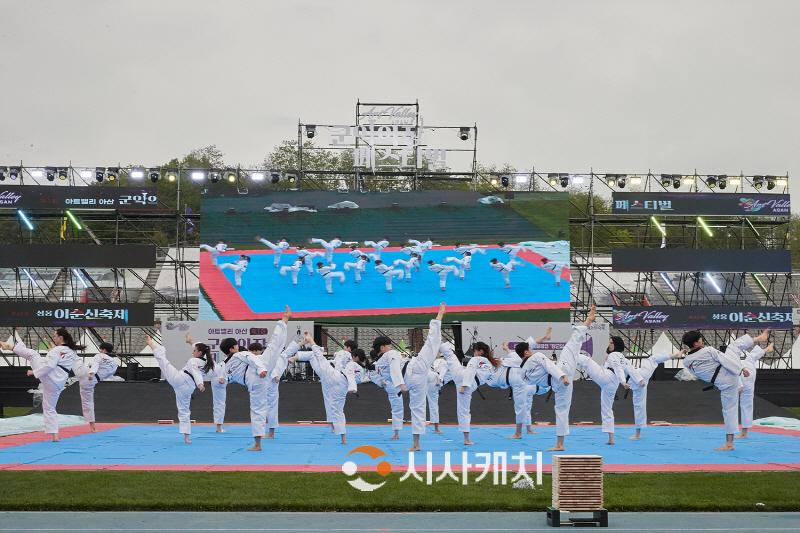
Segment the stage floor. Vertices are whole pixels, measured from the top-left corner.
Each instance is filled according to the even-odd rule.
[[[63,428],[61,443],[48,442],[40,432],[0,438],[0,470],[184,470],[338,472],[345,461],[357,461],[360,470],[371,471],[379,461],[388,461],[396,473],[407,471],[410,427],[405,427],[399,441],[390,441],[390,426],[348,425],[348,445],[340,445],[339,438],[323,425],[288,425],[278,428],[275,440],[265,440],[262,453],[246,451],[252,443],[249,425],[228,425],[224,434],[216,434],[212,425],[194,425],[191,446],[184,445],[175,425],[116,424],[98,424],[99,432],[92,434],[84,427]],[[640,441],[627,440],[634,428],[618,425],[616,446],[608,446],[598,426],[572,426],[565,454],[598,454],[602,456],[606,472],[768,471],[800,470],[800,432],[771,428],[753,428],[750,438],[736,441],[736,451],[714,452],[724,439],[723,427],[711,425],[677,425],[646,428]],[[551,453],[546,451],[554,442],[554,426],[538,426],[536,435],[525,435],[519,442],[507,438],[512,432],[510,426],[473,426],[472,439],[476,445],[464,447],[457,426],[443,426],[443,436],[429,432],[422,437],[423,452],[415,454],[416,470],[425,473],[427,452],[432,452],[432,470],[441,470],[446,452],[450,452],[452,466],[462,465],[462,452],[468,451],[467,461],[474,465],[484,464],[475,454],[507,451],[509,471],[518,463],[510,457],[521,452],[534,456],[542,450],[544,471],[550,471]],[[385,454],[371,461],[363,452],[348,457],[349,452],[363,444],[379,448]]]
[[[248,254],[252,260],[242,278],[242,287],[235,287],[233,271],[219,269],[212,265],[210,255],[204,251],[200,257],[201,285],[215,309],[227,320],[279,319],[284,307],[288,302],[297,318],[405,314],[435,312],[440,302],[446,301],[450,312],[509,311],[544,309],[564,309],[569,307],[570,281],[568,269],[563,270],[561,285],[556,287],[552,273],[539,267],[540,255],[532,252],[522,252],[517,259],[524,265],[511,273],[512,288],[505,288],[501,275],[489,267],[489,260],[494,257],[507,262],[508,256],[494,248],[487,248],[486,255],[476,254],[464,280],[448,275],[446,291],[440,291],[438,275],[422,264],[420,272],[413,272],[411,282],[394,280],[392,294],[385,290],[383,277],[375,271],[372,263],[368,264],[360,283],[354,283],[354,271],[344,271],[344,264],[355,259],[344,249],[338,249],[333,258],[339,272],[345,272],[346,280],[344,284],[334,281],[332,294],[327,294],[321,274],[310,276],[304,267],[299,273],[297,286],[292,284],[290,275],[282,276],[273,264],[274,254],[268,250],[239,250],[222,254],[218,259],[219,264],[235,262],[239,254]],[[460,255],[447,248],[437,248],[425,253],[424,262],[432,259],[444,265],[447,257]],[[397,248],[387,248],[382,254],[383,261],[390,265],[393,260],[409,258]],[[296,254],[286,253],[281,259],[281,265],[291,265]]]

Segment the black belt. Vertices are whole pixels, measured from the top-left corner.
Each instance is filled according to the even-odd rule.
[[[68,377],[73,377],[75,376],[74,372],[70,369],[68,369],[65,367],[61,365],[56,365],[68,374]]]
[[[510,375],[510,368],[512,367],[506,367],[507,369],[505,378],[506,382],[507,388],[509,388],[508,399],[511,400],[513,396],[513,389],[510,385],[509,377]]]
[[[187,370],[183,370],[184,373],[188,376],[189,376],[193,384],[197,385],[195,381],[194,376]]]
[[[718,365],[713,374],[708,386],[703,388],[702,390],[705,391],[713,390],[715,382],[722,367],[722,365]]]
[[[627,399],[628,395],[629,395],[630,389],[628,389],[626,388],[623,399]],[[625,381],[626,385],[628,383],[630,379],[630,375],[627,375]]]
[[[404,379],[405,377],[405,376],[408,364],[410,363],[410,361],[406,361],[403,366],[401,370],[401,374]],[[397,393],[397,396],[402,396],[402,392],[400,389]]]
[[[477,374],[474,378],[476,383],[476,390],[481,398],[481,399],[485,400],[486,399],[482,392],[481,392],[479,388],[481,384],[478,377],[477,378]]]

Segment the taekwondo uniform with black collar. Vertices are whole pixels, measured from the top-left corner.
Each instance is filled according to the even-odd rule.
[[[342,241],[338,239],[334,239],[329,242],[323,239],[315,238],[311,239],[311,243],[313,243],[322,245],[325,250],[324,256],[326,261],[329,263],[331,263],[333,259],[333,254],[336,248],[340,247],[342,245]]]
[[[613,405],[616,392],[620,384],[625,382],[624,363],[624,356],[618,352],[613,352],[607,355],[606,360],[602,366],[586,355],[577,354],[577,365],[579,369],[587,373],[591,379],[601,390],[601,407],[602,433],[614,433],[614,420]]]
[[[280,267],[279,275],[284,276],[288,273],[290,273],[292,282],[293,285],[297,285],[299,272],[302,267],[303,263],[303,259],[298,259],[290,266],[284,266]]]
[[[82,363],[78,363],[75,368],[75,374],[79,379],[79,386],[83,416],[86,422],[95,422],[94,399],[94,392],[96,384],[100,381],[108,379],[115,375],[119,365],[116,358],[107,354],[100,352],[93,357],[91,364],[87,367]],[[90,374],[94,376],[90,380]]]
[[[374,259],[380,259],[382,251],[389,246],[389,242],[386,240],[382,240],[377,242],[371,241],[364,241],[365,247],[370,247],[374,248],[374,252],[368,255]]]
[[[434,319],[430,321],[428,335],[424,344],[417,356],[413,357],[403,366],[403,377],[409,393],[409,406],[412,422],[412,434],[421,435],[425,433],[426,411],[426,401],[428,389],[428,376],[431,367],[439,351],[441,343],[441,321]]]
[[[448,370],[447,362],[442,358],[436,358],[428,375],[428,390],[427,397],[429,416],[429,423],[438,424],[440,420],[439,413],[439,393],[442,387],[453,380]]]
[[[333,270],[337,267],[334,263],[329,266],[324,266],[317,268],[317,272],[322,276],[327,293],[333,294],[333,280],[337,278],[342,285],[345,281],[345,274],[342,272],[337,272]]]
[[[431,271],[438,274],[439,278],[439,285],[442,290],[446,289],[446,283],[448,274],[452,272],[455,276],[459,276],[459,270],[457,267],[450,265],[444,265],[436,263],[431,264],[427,267]]]
[[[626,382],[630,385],[633,396],[633,404],[635,427],[641,429],[647,426],[647,393],[649,381],[658,365],[671,359],[671,355],[667,354],[655,354],[642,360],[639,368],[635,368],[627,358],[624,359],[624,366],[626,377]]]
[[[385,287],[388,293],[393,291],[392,281],[395,276],[398,280],[402,280],[404,278],[404,274],[402,270],[392,269],[389,265],[383,264],[376,264],[374,268],[379,273],[384,277],[385,281]]]
[[[410,282],[412,278],[412,269],[419,267],[419,259],[413,256],[407,260],[397,259],[393,261],[393,266],[397,267],[402,265],[404,269],[405,277],[406,282]]]
[[[266,239],[259,239],[259,242],[269,247],[274,253],[273,265],[276,267],[279,265],[282,255],[286,250],[290,248],[289,243],[285,241],[281,241],[276,244]]]
[[[405,382],[402,372],[402,368],[409,361],[396,350],[389,350],[382,355],[374,364],[374,370],[370,372],[370,380],[378,386],[385,390],[390,404],[393,430],[399,431],[403,428],[404,412],[404,407],[402,394],[400,388]]]
[[[288,359],[296,354],[301,347],[296,341],[292,341],[286,347],[275,361],[273,367],[268,376],[268,380],[266,385],[267,407],[267,428],[273,430],[279,427],[279,392],[280,380],[284,373],[288,365]],[[270,361],[265,361],[266,364],[270,364]]]
[[[200,244],[199,248],[208,252],[211,256],[212,264],[217,266],[217,259],[220,254],[225,252],[228,248],[227,244],[219,243],[213,247],[205,244]]]
[[[348,262],[344,264],[344,270],[349,271],[350,269],[354,269],[354,278],[356,283],[360,282],[361,280],[362,273],[365,273],[367,260],[359,256],[355,262]]]
[[[581,347],[588,337],[588,327],[584,325],[573,325],[573,332],[558,357],[558,365],[569,379],[569,384],[565,385],[560,380],[552,381],[552,387],[555,397],[555,403],[554,407],[556,423],[556,437],[566,437],[569,433],[569,416],[573,392],[573,384],[578,364]]]
[[[247,269],[249,262],[247,259],[239,259],[233,263],[224,263],[218,266],[220,270],[229,269],[234,271],[234,275],[235,283],[236,287],[241,287],[242,275]]]
[[[46,356],[42,357],[38,352],[27,348],[23,343],[18,342],[13,349],[14,353],[28,361],[35,377],[40,381],[42,392],[42,406],[44,422],[44,432],[50,434],[57,434],[59,429],[56,408],[59,396],[64,389],[67,380],[72,373],[73,366],[77,364],[78,357],[74,350],[66,346],[60,345],[49,350]]]
[[[166,359],[166,350],[163,346],[159,346],[153,350],[154,357],[161,371],[161,375],[172,387],[175,393],[180,433],[186,435],[191,435],[191,417],[190,408],[192,395],[195,389],[204,382],[202,369],[205,364],[205,360],[191,356],[182,369],[178,370]]]
[[[742,389],[740,393],[740,410],[741,424],[742,428],[747,429],[751,428],[753,424],[753,413],[754,393],[758,361],[765,355],[764,349],[759,346],[755,346],[752,350],[743,354],[745,358],[742,361],[743,367],[748,370],[750,375],[747,377],[742,376]]]

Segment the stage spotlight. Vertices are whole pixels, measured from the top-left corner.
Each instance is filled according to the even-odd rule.
[[[753,179],[753,185],[755,189],[759,190],[763,187],[764,181],[764,177],[762,176],[754,176]]]
[[[191,171],[190,176],[193,181],[200,181],[204,180],[206,175],[205,171],[201,170],[195,170]]]
[[[172,183],[176,181],[177,177],[176,173],[173,172],[169,172],[167,176],[167,180]]]
[[[55,179],[56,173],[56,169],[53,167],[47,167],[46,170],[46,179],[52,183]]]
[[[618,176],[617,179],[617,186],[620,188],[625,188],[625,187],[627,183],[627,178],[624,176]]]
[[[105,169],[102,167],[96,167],[95,172],[95,178],[98,183],[103,182],[103,181],[105,177]]]
[[[31,221],[30,220],[23,211],[18,209],[17,213],[19,217],[28,229],[28,230],[33,231],[34,227]]]
[[[236,170],[232,169],[226,169],[225,172],[225,177],[227,180],[232,182],[236,180],[237,172]]]
[[[31,177],[39,179],[40,178],[44,177],[44,171],[40,169],[35,169],[30,171],[30,173]]]
[[[571,181],[573,185],[582,185],[586,182],[585,181],[584,177],[579,175],[573,175],[575,176],[571,176]]]
[[[158,168],[152,168],[150,169],[149,170],[149,177],[151,182],[155,183],[159,181],[160,177],[160,172]]]
[[[552,173],[548,175],[548,181],[551,186],[556,186],[558,183],[558,174]]]
[[[616,181],[616,176],[612,174],[606,174],[606,180],[607,184],[609,187],[613,187],[615,185]]]
[[[92,171],[88,169],[82,169],[79,174],[82,179],[90,179],[92,176]]]
[[[521,175],[515,175],[514,178],[514,183],[518,185],[521,185],[526,183],[528,179],[528,175],[523,175],[519,174]]]
[[[465,141],[469,139],[469,135],[470,129],[469,127],[460,127],[459,130],[459,138],[463,141]]]
[[[720,189],[722,190],[726,188],[727,186],[727,175],[719,175],[717,179],[718,179],[718,184]]]
[[[672,178],[672,184],[674,189],[679,189],[681,185],[681,176],[679,175],[673,175]]]
[[[13,180],[16,180],[20,175],[22,171],[21,167],[10,167],[9,170],[9,178]]]
[[[772,190],[775,188],[776,184],[776,178],[773,176],[766,176],[767,190]]]
[[[297,175],[294,173],[287,173],[285,176],[286,181],[293,184],[294,183],[297,181]]]
[[[57,170],[58,178],[61,180],[66,180],[68,177],[68,171],[67,169],[62,167]]]
[[[494,177],[490,179],[490,185],[493,186],[497,186],[498,182],[496,178],[495,179]]]
[[[271,183],[273,184],[277,184],[280,180],[280,173],[278,172],[272,172],[270,173]]]
[[[559,179],[559,183],[562,188],[566,188],[569,184],[569,175],[567,174],[560,174]]]
[[[130,172],[130,177],[133,179],[140,180],[138,179],[143,179],[145,175],[145,170],[142,168],[133,168]]]
[[[668,188],[672,180],[672,176],[668,174],[661,174],[660,180],[662,187],[667,188]]]
[[[316,130],[316,126],[314,125],[306,125],[305,127],[306,131],[306,135],[308,139],[313,139],[315,136]]]
[[[733,186],[738,187],[741,183],[741,178],[737,177],[732,177],[730,180],[730,184]]]
[[[110,167],[106,169],[107,179],[108,181],[112,181],[112,182],[116,180],[119,174],[119,168],[117,167]]]
[[[229,183],[234,183],[236,180],[236,175],[231,173],[229,173],[226,178]]]
[[[786,188],[788,182],[786,178],[784,177],[778,177],[776,181],[777,186]]]
[[[631,185],[636,186],[638,186],[642,184],[642,178],[638,176],[632,176],[630,179]]]
[[[8,169],[5,167],[0,167],[0,181],[5,181],[6,177],[6,174]]]
[[[501,185],[506,188],[509,187],[510,183],[510,180],[508,175],[505,175],[501,176]]]
[[[706,183],[709,189],[713,189],[716,188],[717,184],[717,178],[714,176],[707,176]]]
[[[211,183],[216,183],[218,182],[220,178],[220,174],[219,170],[215,170],[213,169],[209,171],[209,179]]]
[[[260,182],[264,181],[266,175],[262,172],[252,172],[250,175],[251,180],[255,182]]]
[[[693,176],[683,176],[683,184],[689,186],[691,186],[695,184],[695,177]]]

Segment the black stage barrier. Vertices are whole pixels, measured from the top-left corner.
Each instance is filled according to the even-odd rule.
[[[28,267],[68,267],[91,268],[97,267],[108,268],[154,268],[156,264],[156,248],[152,245],[137,244],[115,245],[61,244],[3,244],[3,252],[0,256],[0,267],[5,268]]]
[[[617,272],[701,272],[724,273],[791,273],[791,256],[789,250],[750,249],[746,250],[714,250],[679,248],[621,248],[612,250],[612,271]]]

